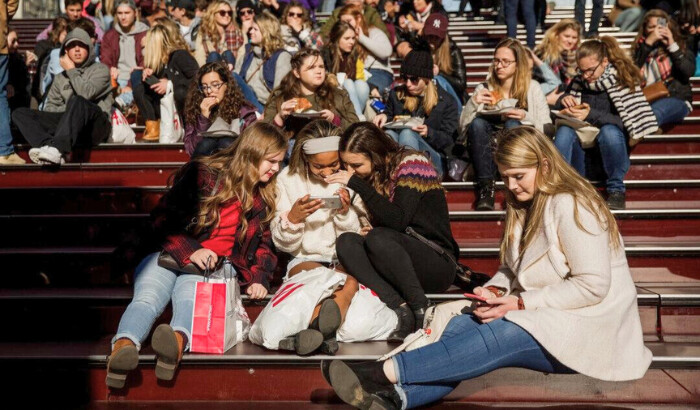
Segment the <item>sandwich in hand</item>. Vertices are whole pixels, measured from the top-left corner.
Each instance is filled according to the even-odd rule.
[[[312,108],[312,104],[310,103],[308,99],[301,97],[295,99],[297,103],[297,104],[294,110],[295,113],[301,113],[306,110]]]

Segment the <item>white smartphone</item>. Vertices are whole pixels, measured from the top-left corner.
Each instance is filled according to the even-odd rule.
[[[308,200],[321,200],[323,203],[321,207],[331,209],[338,209],[342,207],[342,203],[339,196],[322,197],[320,196],[311,196]]]

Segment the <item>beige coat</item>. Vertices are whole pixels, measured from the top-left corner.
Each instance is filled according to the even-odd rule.
[[[0,0],[0,54],[7,54],[9,53],[8,49],[7,38],[9,31],[9,22],[12,18],[16,12],[18,8],[19,0]]]
[[[522,262],[517,259],[521,230],[516,228],[514,245],[506,252],[505,263],[485,286],[497,286],[523,298],[525,310],[509,311],[505,318],[524,328],[551,354],[563,364],[582,374],[602,380],[619,381],[642,378],[651,362],[652,354],[644,345],[637,303],[637,294],[623,249],[616,251],[611,249],[608,232],[601,229],[596,217],[582,206],[578,206],[578,214],[585,231],[579,228],[574,219],[574,201],[572,195],[560,194],[550,199],[545,209],[541,231],[522,255]]]

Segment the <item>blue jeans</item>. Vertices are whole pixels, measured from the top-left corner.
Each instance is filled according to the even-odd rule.
[[[536,18],[534,4],[534,0],[503,0],[503,5],[507,28],[508,37],[517,38],[518,10],[518,6],[520,5],[525,23],[525,25],[527,36],[527,45],[530,49],[534,49],[535,45]]]
[[[615,26],[619,27],[621,32],[636,32],[643,19],[644,14],[644,10],[640,7],[630,7],[620,12],[614,23]]]
[[[125,105],[128,106],[132,104],[134,100],[133,96],[133,92],[129,91],[131,92],[123,92],[118,96]],[[123,80],[117,80],[118,84],[122,88],[127,86],[129,82],[130,81],[125,79]]]
[[[377,88],[380,94],[384,98],[384,94],[394,81],[393,74],[389,72],[382,69],[376,69],[372,68],[368,70],[370,72],[371,76],[367,81],[370,87],[370,89]]]
[[[410,129],[403,129],[399,132],[396,130],[386,130],[386,134],[401,145],[406,146],[421,152],[426,152],[428,153],[433,164],[440,176],[444,173],[443,162],[439,152],[434,149],[420,134]]]
[[[398,380],[396,389],[402,399],[404,408],[413,408],[436,401],[450,393],[461,381],[477,377],[502,367],[519,367],[549,373],[575,373],[556,360],[526,331],[517,325],[504,319],[499,319],[484,325],[471,315],[465,314],[451,319],[439,341],[419,349],[399,354],[392,359]]]
[[[575,0],[575,18],[581,25],[583,31],[588,37],[598,34],[598,29],[603,13],[604,0],[592,0],[592,13],[589,27],[587,32],[585,25],[585,12],[587,0]]]
[[[358,116],[364,116],[364,111],[369,95],[370,90],[367,82],[363,80],[358,80],[346,79],[342,85],[345,90],[346,90]]]
[[[630,161],[627,149],[626,137],[623,131],[615,125],[608,124],[601,127],[596,142],[601,154],[604,169],[607,175],[606,188],[608,192],[625,192],[623,179],[630,166]],[[585,166],[585,153],[574,129],[566,126],[561,126],[557,130],[554,143],[566,161],[574,167],[582,176],[586,177]]]
[[[188,340],[188,349],[191,338],[191,328],[193,316],[194,294],[195,284],[204,280],[204,276],[181,273],[178,274],[168,269],[159,266],[157,262],[159,252],[146,256],[136,269],[134,280],[134,297],[121,318],[117,332],[113,339],[112,343],[121,338],[129,338],[139,349],[148,335],[155,321],[163,312],[172,298],[173,314],[170,324],[175,331],[179,331],[185,334]]]
[[[494,180],[497,172],[497,167],[493,160],[494,134],[499,123],[490,121],[482,117],[477,116],[469,125],[467,130],[468,146],[469,153],[475,172],[477,182],[482,182]],[[520,121],[510,119],[503,123],[504,128],[508,129],[516,127],[521,125]]]
[[[233,53],[229,50],[225,50],[223,53],[211,52],[207,55],[206,59],[206,63],[210,63],[215,62],[222,61],[235,66],[235,57]]]
[[[461,113],[462,109],[462,103],[461,99],[456,92],[450,83],[442,76],[438,74],[435,78],[436,83],[451,95],[455,98],[457,105],[458,113]]]
[[[242,92],[247,101],[253,105],[259,113],[263,114],[264,110],[264,106],[260,102],[257,97],[255,93],[252,89],[244,80],[238,73],[233,72],[232,75]]]
[[[6,156],[11,154],[15,151],[12,142],[12,136],[10,128],[10,109],[7,97],[6,87],[8,83],[9,75],[8,68],[9,58],[8,54],[2,54],[0,57],[0,156]]]
[[[687,105],[686,101],[673,97],[668,97],[656,101],[651,104],[651,108],[657,119],[659,126],[667,124],[681,123],[686,116],[690,113],[689,107]]]

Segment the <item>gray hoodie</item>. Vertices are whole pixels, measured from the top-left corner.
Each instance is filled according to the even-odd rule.
[[[132,29],[129,33],[124,33],[121,27],[118,23],[114,25],[114,29],[119,35],[119,58],[117,67],[119,71],[118,80],[129,80],[132,70],[137,66],[135,50],[136,50],[135,35],[146,31],[150,28],[140,21],[136,21]]]
[[[111,81],[109,68],[103,64],[96,62],[95,57],[94,47],[88,33],[78,27],[67,34],[61,48],[61,55],[65,54],[65,45],[72,39],[79,39],[81,43],[87,45],[89,52],[89,56],[81,66],[62,72],[55,77],[47,96],[44,111],[51,112],[61,112],[65,111],[69,99],[76,94],[98,105],[109,116],[113,102]]]

